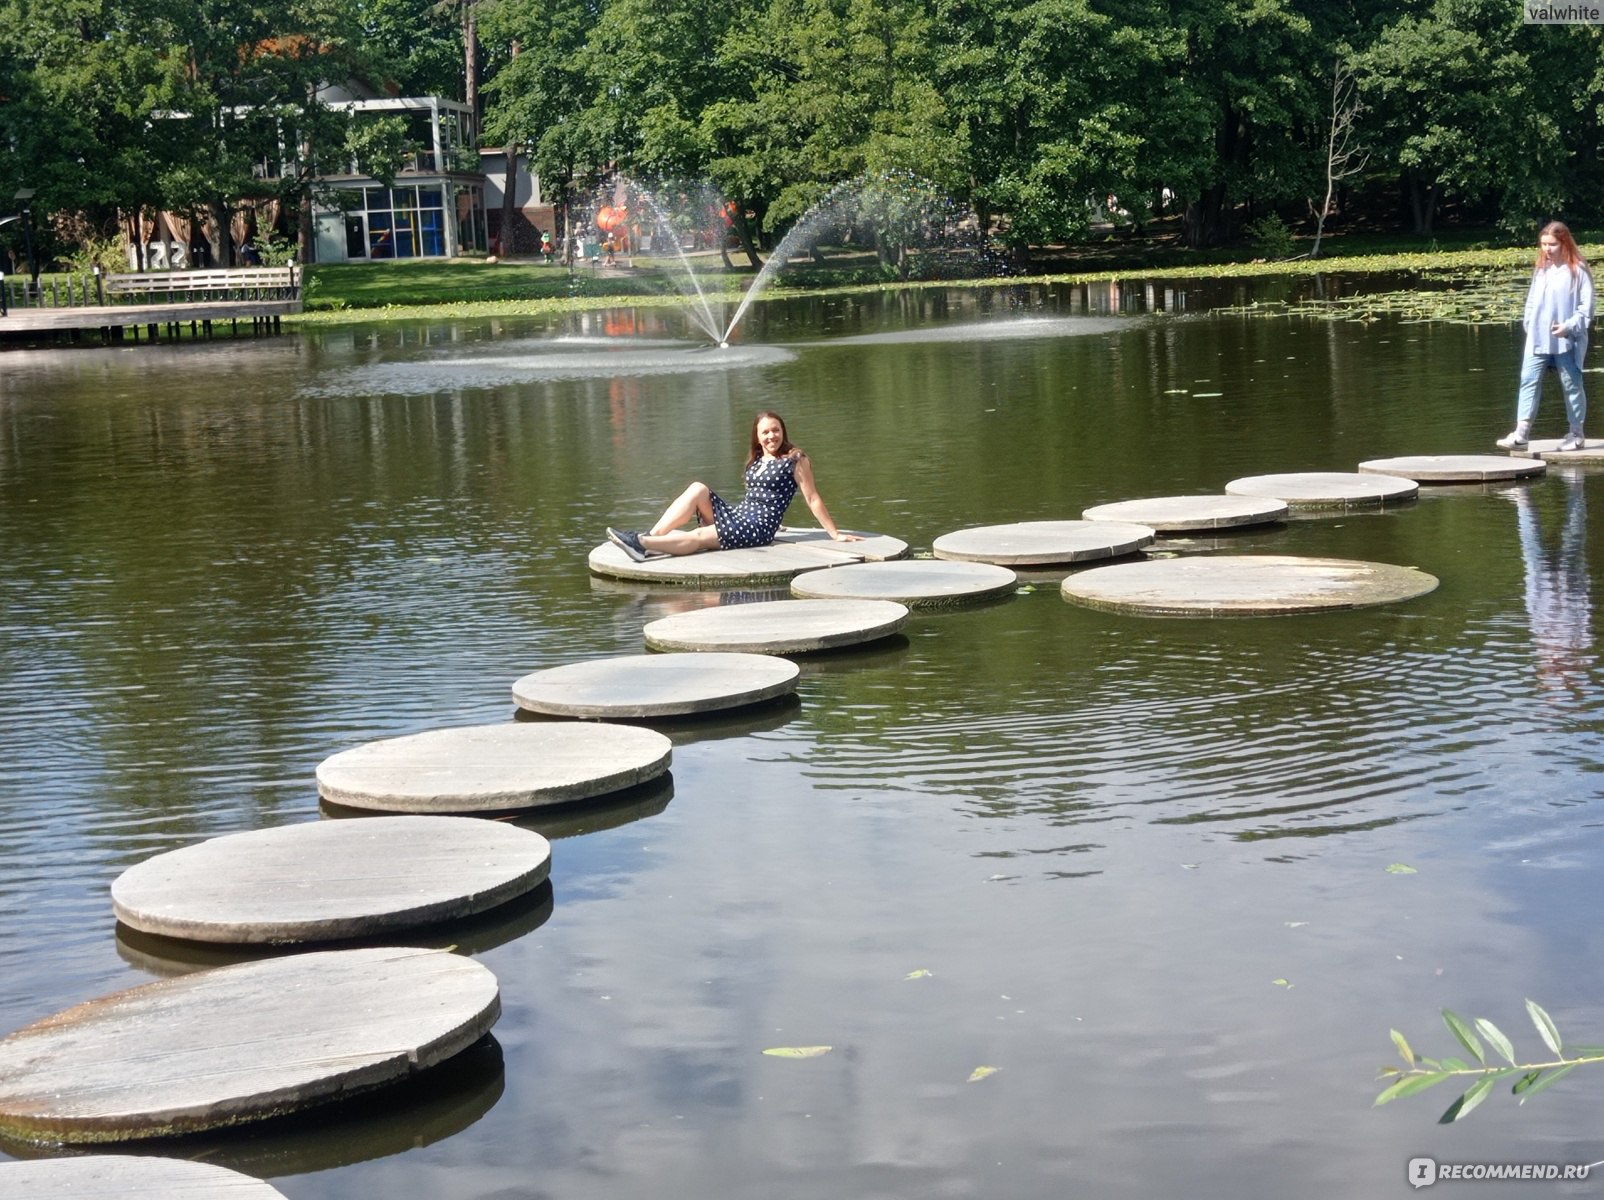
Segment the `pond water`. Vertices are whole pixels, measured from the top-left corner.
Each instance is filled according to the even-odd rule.
[[[268,1177],[289,1198],[969,1197],[1403,1194],[1409,1158],[1584,1163],[1604,1158],[1604,1071],[1581,1071],[1522,1107],[1500,1091],[1462,1125],[1438,1127],[1448,1088],[1372,1110],[1394,1025],[1427,1055],[1455,1053],[1437,1009],[1493,1018],[1530,1057],[1541,1052],[1521,1002],[1538,999],[1573,1041],[1601,1042],[1601,681],[1590,592],[1604,526],[1604,478],[1567,467],[1529,485],[1438,489],[1388,513],[1301,521],[1190,548],[1341,556],[1419,566],[1442,580],[1423,600],[1347,614],[1235,621],[1138,619],[1066,605],[1051,574],[1002,604],[913,618],[893,644],[806,660],[797,702],[663,727],[675,741],[671,784],[526,823],[555,836],[551,889],[486,920],[410,940],[471,952],[499,976],[505,1009],[493,1042],[400,1092],[297,1120],[159,1147]],[[227,958],[117,931],[107,886],[129,864],[209,835],[320,818],[313,771],[325,756],[379,736],[511,718],[510,682],[533,669],[640,649],[643,624],[688,606],[753,597],[649,591],[590,578],[584,560],[608,523],[645,523],[691,477],[733,493],[754,411],[784,412],[839,522],[928,544],[965,525],[1064,517],[1111,500],[1217,489],[1240,474],[1349,469],[1370,456],[1483,450],[1510,426],[1518,330],[1212,314],[1245,290],[1157,285],[933,291],[760,304],[730,353],[686,350],[682,323],[660,311],[332,330],[271,339],[0,356],[0,1029],[10,1030],[79,1000]],[[790,1062],[762,1049],[829,1044],[825,1056]],[[1561,432],[1560,400],[1549,394],[1540,433]]]

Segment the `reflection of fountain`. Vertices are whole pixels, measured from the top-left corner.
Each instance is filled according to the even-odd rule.
[[[1532,489],[1525,487],[1514,490],[1525,575],[1525,601],[1537,658],[1539,681],[1546,689],[1580,696],[1596,657],[1592,652],[1592,610],[1586,552],[1586,511],[1583,481],[1577,475],[1566,476],[1566,511],[1558,548],[1545,548]]]

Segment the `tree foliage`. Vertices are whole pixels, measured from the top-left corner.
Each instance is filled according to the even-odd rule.
[[[474,6],[485,143],[520,148],[557,195],[574,194],[617,170],[647,178],[710,179],[733,204],[732,220],[749,242],[777,237],[838,183],[861,176],[922,178],[966,205],[1013,251],[1085,236],[1102,223],[1141,225],[1156,216],[1178,217],[1185,242],[1200,247],[1233,238],[1258,217],[1302,220],[1329,182],[1333,60],[1352,63],[1352,137],[1370,153],[1321,213],[1357,203],[1399,215],[1424,235],[1446,211],[1523,229],[1546,216],[1588,221],[1604,215],[1604,29],[1523,24],[1520,0],[1121,0],[553,0],[544,6],[493,0],[0,0],[0,187],[35,187],[41,209],[107,214],[157,206],[222,213],[250,200],[300,207],[330,165],[364,160],[382,172],[398,148],[399,130],[362,131],[318,101],[318,87],[354,76],[407,94],[465,92],[462,4]]]

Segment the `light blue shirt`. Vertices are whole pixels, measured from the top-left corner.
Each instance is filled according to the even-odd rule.
[[[1574,349],[1577,363],[1585,354],[1594,308],[1594,290],[1592,277],[1585,267],[1572,272],[1568,266],[1560,264],[1535,270],[1524,309],[1522,324],[1526,333],[1526,354],[1564,354]],[[1560,335],[1552,334],[1551,326],[1560,324],[1565,331]]]

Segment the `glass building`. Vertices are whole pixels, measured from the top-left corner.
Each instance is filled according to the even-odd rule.
[[[404,116],[415,151],[390,186],[356,173],[325,177],[314,207],[315,255],[319,263],[451,256],[486,249],[485,178],[480,168],[473,114],[467,105],[433,96],[374,99],[328,100],[329,107],[378,116]]]

